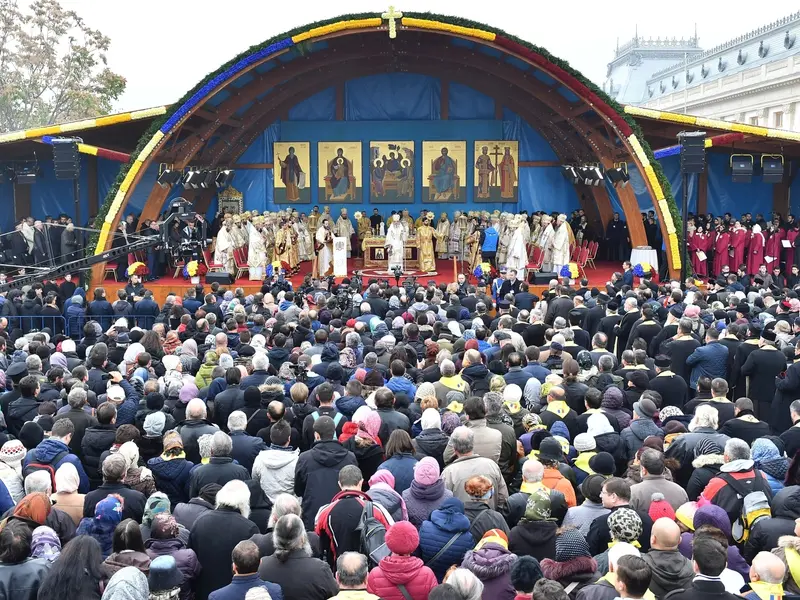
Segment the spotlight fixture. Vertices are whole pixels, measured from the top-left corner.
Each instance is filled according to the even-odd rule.
[[[574,184],[578,184],[581,179],[577,171],[576,167],[569,165],[563,165],[561,168],[561,172],[564,178],[570,181]]]
[[[169,166],[162,164],[160,170],[157,182],[161,187],[166,188],[177,184],[182,178],[182,172],[173,169]]]
[[[750,183],[752,179],[754,164],[754,159],[753,155],[747,154],[732,154],[730,158],[730,165],[732,173],[732,181],[739,183]]]
[[[614,168],[606,170],[606,175],[611,182],[615,185],[619,184],[619,187],[626,187],[630,178],[628,173],[627,164],[623,162],[624,163],[616,163]]]
[[[784,169],[784,159],[782,155],[766,154],[761,156],[761,165],[764,183],[780,183],[783,181]]]
[[[190,168],[190,170],[183,175],[182,181],[185,188],[190,189],[195,189],[199,188],[201,183],[203,180],[203,175],[201,171],[195,168]]]
[[[28,185],[35,183],[38,173],[38,164],[34,161],[25,161],[14,163],[13,170],[13,179],[17,184]]]
[[[216,186],[219,188],[224,188],[229,186],[232,182],[235,175],[235,171],[230,169],[226,169],[219,172],[216,176]]]
[[[604,178],[603,172],[599,165],[585,165],[578,169],[580,178],[585,185],[592,186],[598,186],[602,185]]]

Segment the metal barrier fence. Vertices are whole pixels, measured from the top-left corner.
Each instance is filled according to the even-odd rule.
[[[9,324],[9,329],[20,328],[26,333],[40,331],[45,328],[49,329],[54,336],[62,333],[76,340],[84,337],[83,330],[86,323],[93,320],[100,324],[104,333],[120,318],[127,318],[130,327],[136,325],[146,330],[152,328],[156,321],[156,316],[118,316],[83,314],[79,316],[53,316],[31,315],[7,316]]]

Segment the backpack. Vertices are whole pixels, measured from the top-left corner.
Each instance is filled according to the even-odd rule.
[[[35,461],[30,463],[22,469],[23,478],[34,472],[43,470],[48,472],[50,476],[52,488],[54,491],[56,489],[55,474],[56,469],[54,465],[57,465],[63,458],[69,454],[69,450],[66,450],[59,453],[49,462],[37,462]]]
[[[338,412],[334,415],[333,419],[335,427],[338,428],[339,423],[344,415]],[[311,415],[314,422],[321,416],[318,411],[314,411]]]
[[[368,500],[364,504],[356,531],[360,531],[360,552],[369,558],[370,565],[370,569],[376,567],[382,558],[391,554],[385,543],[386,527],[374,515],[374,503]]]
[[[742,499],[742,505],[740,515],[733,524],[731,533],[735,542],[742,543],[748,540],[752,528],[761,518],[771,518],[770,502],[763,489],[768,484],[759,471],[753,468],[754,475],[752,488],[749,492],[742,486],[741,482],[728,473],[720,473],[721,478],[736,492],[737,497]]]

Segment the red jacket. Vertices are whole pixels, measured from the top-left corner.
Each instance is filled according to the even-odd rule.
[[[381,560],[379,565],[369,573],[367,580],[367,591],[378,596],[383,600],[406,600],[396,584],[403,584],[413,600],[427,600],[430,591],[438,585],[436,577],[430,568],[426,567],[421,559],[413,556],[402,556],[393,554]]]

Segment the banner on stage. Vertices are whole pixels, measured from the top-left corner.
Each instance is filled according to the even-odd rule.
[[[311,204],[310,188],[307,184],[310,170],[310,142],[274,142],[273,148],[274,172],[273,183],[274,187],[273,196],[275,204]]]
[[[477,140],[474,147],[474,197],[476,201],[487,202],[518,202],[518,141],[502,140]]]
[[[333,237],[333,273],[335,277],[347,277],[347,245],[346,238],[342,237]]]

